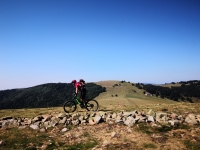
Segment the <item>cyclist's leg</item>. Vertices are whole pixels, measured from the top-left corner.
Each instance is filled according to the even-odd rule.
[[[85,88],[81,90],[81,96],[82,102],[85,106],[86,100],[85,101],[86,96],[86,89]]]

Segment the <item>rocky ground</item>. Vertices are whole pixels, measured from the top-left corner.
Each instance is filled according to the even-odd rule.
[[[0,149],[39,149],[43,150],[48,149],[66,149],[70,150],[75,149],[110,150],[114,149],[125,150],[133,149],[138,150],[148,149],[179,150],[189,150],[187,149],[195,150],[200,149],[200,114],[189,113],[179,114],[161,111],[157,112],[151,109],[147,112],[133,110],[135,111],[124,111],[114,112],[110,111],[88,112],[81,112],[69,114],[63,113],[55,113],[39,115],[32,118],[27,118],[7,116],[0,118]]]

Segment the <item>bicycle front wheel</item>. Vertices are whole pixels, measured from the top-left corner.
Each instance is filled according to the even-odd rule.
[[[95,100],[89,100],[86,104],[86,109],[89,111],[97,111],[99,107],[99,105],[97,101]]]
[[[63,106],[64,111],[67,113],[71,113],[75,111],[77,107],[75,102],[73,101],[66,101]]]

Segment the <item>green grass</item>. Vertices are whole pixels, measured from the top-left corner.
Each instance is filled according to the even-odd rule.
[[[16,117],[24,117],[31,118],[37,116],[37,115],[48,114],[55,112],[64,112],[62,107],[52,107],[48,108],[32,108],[16,109],[12,109],[0,110],[0,118],[9,116]]]
[[[96,146],[98,143],[96,140],[88,140],[87,142],[83,143],[83,142],[71,145],[65,146],[64,149],[66,148],[68,150],[87,150],[92,148]]]
[[[186,140],[185,139],[184,144],[188,150],[199,150],[200,148],[200,143],[191,141],[192,140]]]
[[[64,148],[66,148],[68,150],[87,150],[92,148],[96,146],[97,144],[98,146],[98,141],[96,139],[92,138],[90,134],[88,132],[84,132],[83,134],[84,135],[82,136],[87,138],[87,141],[86,142],[82,142],[69,145],[65,145]]]
[[[184,129],[189,130],[191,127],[187,125],[183,124],[181,124],[177,126],[173,126],[161,124],[157,127],[151,127],[150,125],[146,124],[138,124],[136,128],[135,126],[136,130],[136,131],[148,134],[149,135],[155,133],[162,133],[160,134],[164,133],[174,130],[180,129]]]
[[[21,130],[20,130],[16,128],[9,128],[9,129],[2,131],[0,135],[0,139],[3,139],[5,142],[5,144],[1,146],[1,148],[6,149],[20,149],[25,147],[33,149],[37,147],[35,146],[42,146],[42,144],[47,138],[47,136],[43,134],[42,133],[38,135],[38,133],[36,131],[28,129],[28,128]],[[35,136],[36,135],[38,136]]]
[[[58,149],[58,148],[70,150],[79,150],[77,149],[86,150],[95,147],[98,143],[98,141],[91,137],[89,133],[87,132],[85,132],[83,136],[86,138],[85,142],[77,143],[74,144],[64,143],[62,138],[55,136],[52,137],[47,134],[49,133],[42,133],[38,131],[33,130],[27,127],[28,128],[23,129],[19,130],[21,129],[15,128],[1,129],[0,140],[3,140],[5,144],[0,146],[0,149],[16,149],[31,150],[35,150],[42,147],[44,145],[46,145],[46,149],[49,150]]]
[[[95,98],[103,108],[103,106],[112,105],[117,105],[121,103],[122,103],[125,105],[132,105],[134,106],[150,104],[174,104],[179,103],[174,101],[164,98],[166,99],[159,98],[161,97],[152,96],[148,96],[144,95],[144,91],[143,89],[139,89],[135,86],[132,85],[132,83],[122,83],[118,81],[102,81],[104,82],[100,82],[96,83],[99,84],[104,87],[106,87],[106,92],[101,93],[98,97]],[[116,84],[120,84],[120,86],[116,86],[114,87],[112,86]],[[116,97],[115,95],[117,94],[118,96]]]
[[[143,148],[148,149],[146,148],[156,149],[158,147],[152,143],[143,143]]]

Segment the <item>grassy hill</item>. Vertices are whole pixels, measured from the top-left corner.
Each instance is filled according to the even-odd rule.
[[[23,129],[13,128],[0,128],[0,149],[22,149],[26,146],[26,149],[79,149],[85,150],[92,149],[122,149],[126,150],[133,149],[153,149],[157,150],[161,149],[166,150],[171,149],[180,150],[178,149],[199,150],[200,148],[200,134],[199,125],[189,126],[182,124],[176,126],[153,124],[152,123],[136,124],[132,127],[128,127],[120,124],[109,124],[101,123],[96,125],[74,126],[70,125],[64,126],[69,130],[65,132],[61,132],[62,126],[57,126],[54,128],[49,128],[45,131],[34,130],[29,127]],[[131,111],[136,110],[146,113],[152,110],[156,112],[158,111],[165,112],[169,115],[174,113],[178,115],[184,116],[191,113],[200,114],[200,103],[179,102],[165,98],[156,97],[155,95],[151,96],[146,96],[144,93],[144,89],[140,89],[131,83],[116,81],[102,81],[94,83],[106,88],[106,92],[101,92],[95,99],[100,103],[100,111],[116,112],[119,110]],[[36,116],[47,115],[56,115],[64,113],[63,107],[59,106],[58,107],[38,108],[8,109],[0,109],[0,118],[11,116],[16,118],[21,117],[35,118]],[[78,107],[76,112],[78,115],[82,113],[86,114],[87,111]],[[53,89],[57,89],[61,85],[53,85]],[[170,85],[164,85],[161,87],[170,87]],[[90,89],[95,89],[92,84],[91,85]],[[45,89],[50,85],[43,85]],[[105,147],[104,143],[108,143]],[[6,92],[12,92],[11,90]]]
[[[143,105],[148,105],[153,104],[157,105],[162,104],[175,104],[178,102],[189,102],[196,103],[200,102],[200,82],[196,80],[176,83],[172,83],[160,85],[148,85],[136,83],[132,83],[123,81],[110,80],[108,81],[101,81],[93,83],[86,83],[87,93],[87,99],[96,99],[103,108],[107,108],[112,109],[117,108],[124,109],[128,109],[133,107],[137,108]],[[50,83],[24,89],[14,89],[10,90],[0,91],[0,109],[27,108],[35,108],[56,107],[61,106],[67,100],[71,100],[74,89],[71,84],[61,83]],[[146,92],[151,92],[152,96],[145,95]]]
[[[174,104],[178,103],[178,102],[164,98],[164,99],[159,97],[153,96],[146,96],[143,89],[139,89],[134,85],[131,83],[126,82],[122,83],[120,82],[122,81],[99,81],[101,82],[96,82],[96,84],[106,88],[106,92],[101,93],[99,96],[95,98],[99,103],[102,106],[108,108],[125,108],[126,106],[126,109],[130,107],[130,108],[134,107],[136,108],[141,107],[141,105],[161,104]]]

